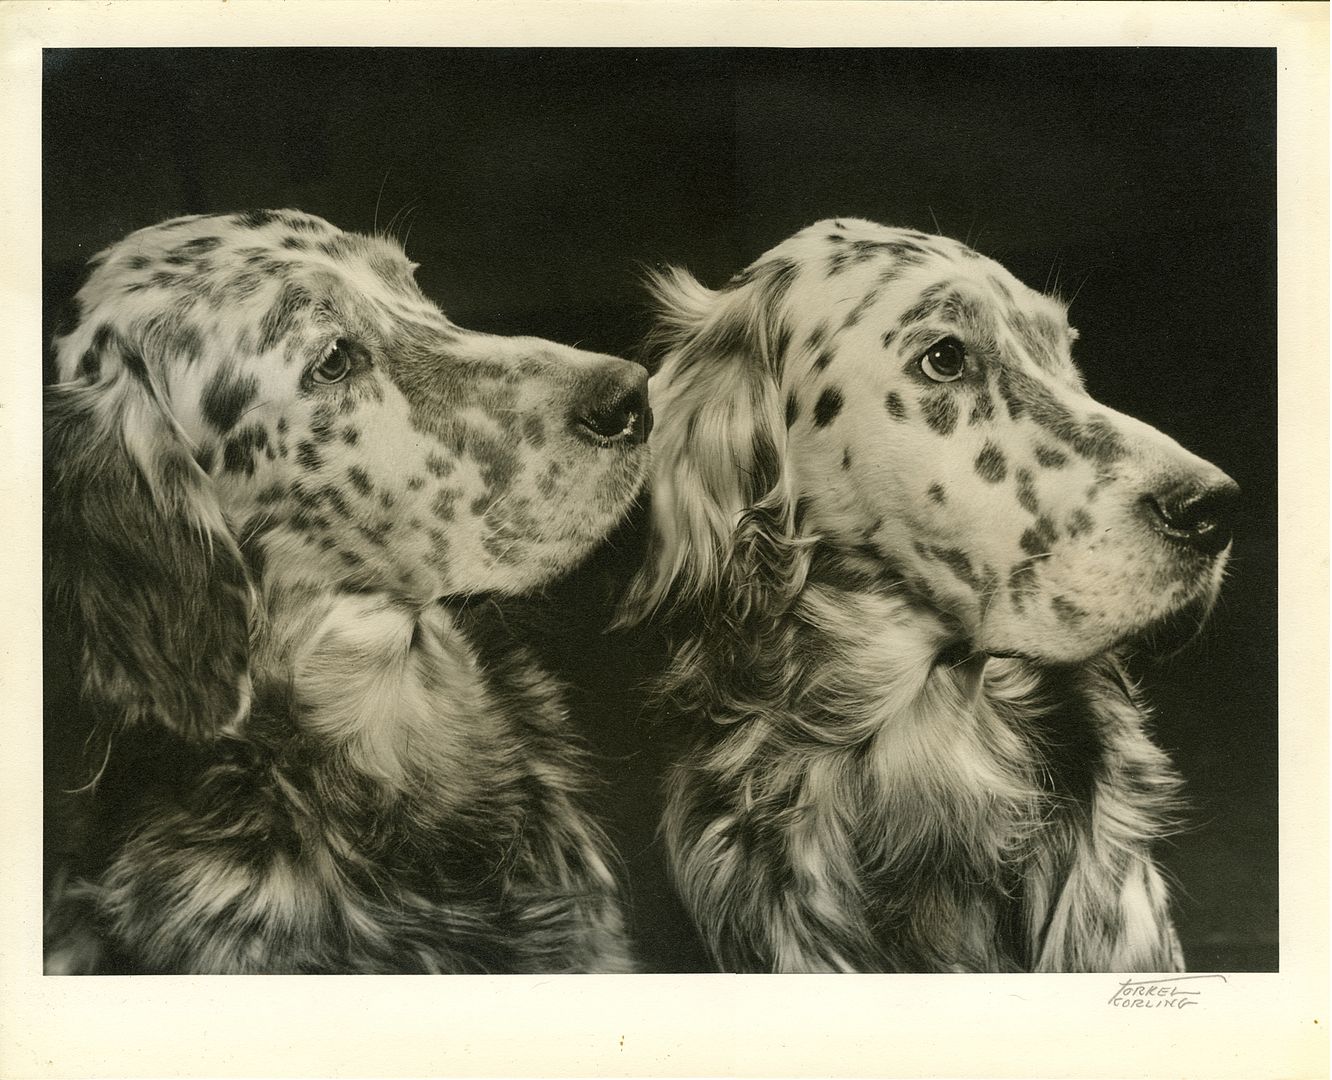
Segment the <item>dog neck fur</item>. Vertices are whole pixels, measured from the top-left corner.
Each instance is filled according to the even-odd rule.
[[[977,656],[942,661],[950,631],[896,587],[869,589],[813,580],[801,591],[786,620],[773,620],[750,662],[751,679],[742,685],[715,666],[716,642],[697,639],[682,649],[666,689],[678,709],[706,719],[699,755],[680,773],[665,827],[683,888],[697,908],[730,913],[713,921],[711,947],[724,963],[747,968],[763,957],[777,970],[1035,970],[1169,968],[1173,944],[1159,935],[1166,893],[1147,856],[1146,841],[1163,829],[1173,786],[1141,787],[1132,802],[1116,794],[1122,775],[1138,781],[1164,764],[1142,733],[1139,712],[1110,666],[1050,676],[1022,662]],[[1059,744],[1087,731],[1087,745]],[[1094,828],[1109,844],[1084,842]],[[1054,861],[1036,853],[1058,850]]]
[[[454,625],[450,612],[439,603],[418,610],[381,593],[333,592],[305,584],[279,585],[286,556],[277,544],[267,561],[263,616],[256,628],[254,662],[261,686],[288,685],[292,720],[300,732],[338,750],[349,764],[393,794],[408,794],[433,777],[449,777],[455,785],[481,772],[467,767],[467,760],[499,743],[493,730],[502,720],[484,682],[475,652]],[[446,797],[460,809],[486,793],[454,789]]]

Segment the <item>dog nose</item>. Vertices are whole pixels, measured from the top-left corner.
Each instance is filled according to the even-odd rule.
[[[598,446],[617,444],[640,444],[646,441],[652,426],[652,414],[647,402],[647,372],[642,366],[626,361],[608,358],[600,364],[597,371],[580,385],[569,421],[574,433],[584,440]]]
[[[1147,519],[1154,530],[1170,541],[1209,556],[1215,556],[1225,549],[1232,539],[1232,526],[1240,495],[1239,485],[1222,473],[1221,479],[1204,486],[1193,483],[1177,483],[1160,492],[1142,497]]]

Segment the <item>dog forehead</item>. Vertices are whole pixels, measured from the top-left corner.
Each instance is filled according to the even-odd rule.
[[[385,237],[343,232],[322,219],[296,210],[186,216],[141,229],[92,258],[89,263],[91,271],[77,298],[84,315],[100,311],[122,328],[172,312],[172,318],[205,318],[225,312],[262,318],[278,306],[281,323],[323,309],[374,321],[376,309],[406,304],[415,308],[428,303],[413,279],[414,267],[397,243]]]
[[[996,292],[1024,307],[1055,318],[1064,318],[1065,308],[1059,301],[1027,286],[1000,263],[949,237],[855,218],[829,218],[807,227],[772,250],[762,261],[781,256],[820,268],[827,276],[835,277],[850,271],[861,271],[856,276],[881,276],[886,284],[900,279],[904,287],[924,290],[946,278],[986,292]],[[896,277],[884,273],[893,264],[898,270]]]
[[[233,214],[184,216],[140,229],[94,256],[88,263],[92,271],[80,295],[85,301],[94,300],[103,289],[139,284],[144,288],[168,289],[202,284],[228,273],[248,273],[264,280],[288,279],[309,270],[332,269],[364,276],[364,285],[372,291],[377,284],[399,290],[415,287],[412,277],[415,268],[397,243],[385,236],[344,232],[319,217],[294,210],[259,210]]]
[[[912,312],[928,311],[944,316],[983,312],[985,320],[1011,328],[1036,323],[1047,336],[1054,338],[1067,331],[1067,309],[1063,303],[1024,284],[1001,264],[981,255],[961,263],[945,256],[930,255],[914,266],[906,268],[896,275],[884,274],[881,278],[884,296],[905,307],[904,322],[916,321]]]
[[[830,219],[803,231],[759,261],[758,267],[786,267],[789,286],[781,292],[783,315],[817,378],[833,378],[853,366],[875,372],[908,371],[927,349],[945,337],[956,337],[981,370],[1022,369],[1079,389],[1082,383],[1070,351],[1077,334],[1068,325],[1066,305],[1027,286],[1001,264],[947,238],[855,220]]]

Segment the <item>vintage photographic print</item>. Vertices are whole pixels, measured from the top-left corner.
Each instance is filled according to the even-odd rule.
[[[46,435],[48,589],[46,963],[52,973],[864,972],[1274,970],[1277,966],[1275,606],[1275,53],[1271,50],[54,50],[44,54],[44,297],[51,309]]]
[[[1281,54],[1271,45],[870,46],[465,44],[422,37],[399,45],[48,44],[40,52],[41,474],[41,853],[31,900],[44,994],[175,985],[143,976],[468,975],[354,984],[464,996],[571,975],[615,975],[627,998],[657,985],[710,996],[752,986],[745,1010],[819,987],[939,987],[922,976],[1057,977],[1092,977],[1101,1014],[1207,1011],[1245,974],[1289,974],[1282,849],[1292,842],[1279,633],[1278,269]],[[331,986],[342,980],[246,980],[257,996]],[[189,992],[229,994],[239,980],[182,980]],[[726,981],[737,975],[844,976],[834,980]]]

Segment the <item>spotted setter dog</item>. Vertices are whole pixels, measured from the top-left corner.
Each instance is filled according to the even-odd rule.
[[[1155,649],[1198,625],[1215,600],[1229,549],[1233,481],[1156,430],[1091,400],[1069,354],[1076,338],[1061,304],[1024,286],[1002,267],[951,239],[851,220],[820,222],[778,246],[717,292],[676,270],[658,279],[664,363],[651,386],[660,427],[655,437],[651,551],[626,600],[627,622],[664,612],[677,644],[658,698],[664,718],[695,724],[694,746],[670,777],[664,829],[676,884],[718,966],[735,970],[848,971],[1178,970],[1183,963],[1151,845],[1169,824],[1177,782],[1164,755],[1145,736],[1143,707],[1121,664],[1125,652],[1148,642]]]
[[[68,642],[81,700],[48,716],[58,745],[86,736],[88,753],[65,775],[79,791],[52,795],[49,818],[46,970],[53,972],[324,972],[619,971],[630,967],[608,848],[583,805],[584,768],[557,687],[508,633],[495,598],[535,592],[577,563],[620,519],[638,489],[647,453],[646,373],[636,365],[539,340],[475,334],[453,324],[419,291],[401,247],[383,236],[351,235],[302,212],[181,217],[137,232],[93,259],[73,323],[54,342],[57,382],[48,389],[46,542],[51,626]]]

